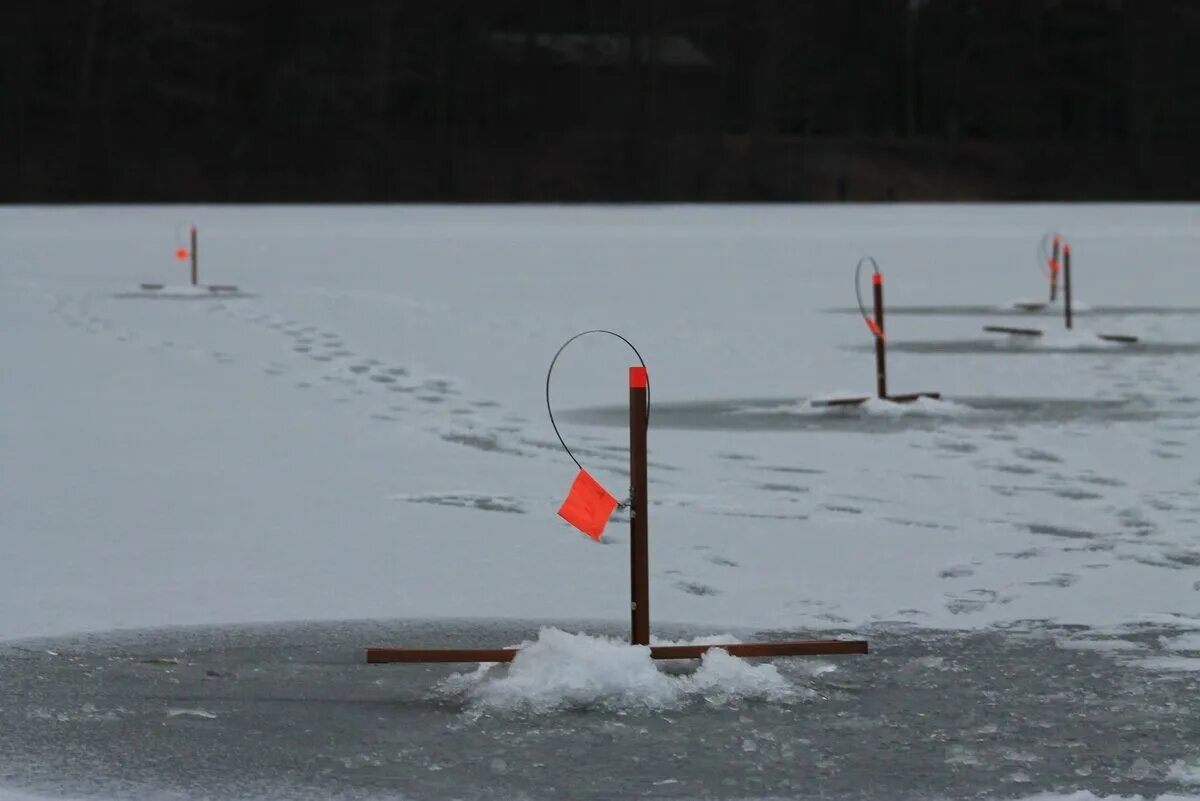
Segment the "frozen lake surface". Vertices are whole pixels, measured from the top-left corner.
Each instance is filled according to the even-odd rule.
[[[1200,657],[1191,670],[1170,667],[1178,627],[1149,624],[1099,636],[1077,628],[1031,626],[966,633],[889,626],[871,630],[873,655],[778,661],[778,668],[721,666],[707,681],[696,678],[707,669],[660,678],[650,660],[611,659],[592,641],[558,643],[527,665],[494,668],[486,678],[452,666],[362,665],[363,644],[401,643],[448,647],[538,640],[537,629],[516,623],[448,622],[438,624],[338,623],[140,632],[0,646],[0,757],[15,783],[85,796],[186,797],[198,790],[221,797],[564,798],[938,798],[1017,797],[1040,791],[1088,790],[1098,796],[1178,793],[1181,777],[1200,770],[1194,699],[1200,691]],[[775,631],[763,635],[793,639],[806,633]],[[560,675],[564,661],[577,673],[571,682]],[[674,627],[668,634],[684,638],[694,632]],[[621,632],[590,624],[591,634]],[[532,693],[522,671],[542,687]]]
[[[0,786],[68,797],[246,796],[263,780],[264,794],[410,791],[414,797],[561,797],[569,782],[582,796],[819,796],[807,779],[825,777],[829,795],[1016,798],[1048,793],[1195,794],[1200,644],[1200,270],[1200,208],[1182,205],[519,207],[173,207],[0,209],[0,642],[3,682]],[[432,697],[444,671],[361,666],[350,644],[400,618],[424,637],[503,632],[501,645],[537,635],[533,621],[607,620],[615,633],[628,616],[628,519],[614,519],[599,546],[554,516],[575,474],[544,414],[545,367],[562,341],[586,328],[613,328],[638,345],[651,374],[650,493],[651,616],[659,633],[791,632],[869,635],[878,651],[811,675],[812,660],[778,664],[787,686],[829,696],[823,701],[748,696],[720,708],[695,697],[674,713],[580,710],[471,716],[469,700]],[[627,494],[626,350],[600,338],[572,344],[554,372],[554,398],[563,434],[583,463],[617,497]],[[941,391],[943,402],[813,410],[810,399],[872,393],[871,336],[852,308],[854,264],[871,254],[886,276],[889,385],[896,392]],[[1052,227],[1072,244],[1079,313],[1073,333],[1057,329],[1056,310],[1012,317],[1013,299],[1045,299],[1037,242]],[[259,755],[233,744],[252,731],[245,714],[280,726],[329,717],[327,775],[317,771],[320,732],[291,727],[298,773],[282,773],[289,740],[262,742]],[[201,282],[239,287],[235,297],[190,292],[173,236],[180,221],[200,226]],[[682,761],[634,769],[621,722]],[[1044,342],[1020,342],[981,333],[1000,316],[1048,331]],[[453,769],[437,743],[443,738],[480,756]],[[181,648],[178,668],[137,661],[162,649]],[[1137,335],[1136,348],[1097,343],[1094,332]],[[1063,646],[1063,641],[1133,641],[1131,648]],[[551,765],[563,784],[538,783],[535,762]],[[154,634],[99,634],[167,626],[207,627]],[[261,682],[249,679],[247,664],[270,665]],[[954,669],[911,669],[943,656]],[[69,718],[58,730],[32,709]],[[520,760],[521,742],[547,758]],[[379,711],[382,731],[362,722]]]

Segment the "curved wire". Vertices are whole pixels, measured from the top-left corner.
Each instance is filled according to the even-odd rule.
[[[861,279],[860,281],[861,268],[865,262],[869,262],[872,266],[874,274],[878,275],[880,271],[877,263],[873,257],[869,256],[860,259],[856,268],[854,281],[856,298],[860,313],[874,336],[878,336],[874,328],[873,322],[867,312],[861,296]]]
[[[175,229],[175,239],[177,247],[184,247],[186,243],[184,238],[181,234],[181,229],[195,227],[195,223],[182,220],[176,222]]]
[[[601,329],[591,329],[577,334],[568,339],[556,352],[549,366],[546,379],[546,405],[552,427],[562,446],[568,455],[581,471],[582,465],[565,442],[556,424],[552,410],[550,395],[550,385],[553,369],[559,357],[569,344],[583,336],[590,334],[607,334],[618,338],[632,349],[644,369],[646,364],[637,348],[627,339],[621,335],[609,330]],[[646,421],[648,429],[650,416],[650,386],[649,377],[647,375],[647,412]]]

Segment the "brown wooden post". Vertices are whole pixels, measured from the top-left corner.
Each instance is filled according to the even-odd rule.
[[[884,332],[883,281],[882,274],[876,272],[873,276],[873,282],[875,334],[875,346],[877,381],[877,394],[880,399],[885,399],[887,394],[885,349]]]
[[[198,285],[198,264],[197,241],[197,228],[193,225],[190,230],[190,245],[191,267],[191,282],[192,286]]]
[[[1053,239],[1051,266],[1049,266],[1051,273],[1050,302],[1052,303],[1056,300],[1058,283],[1058,267],[1060,251],[1060,237],[1056,234]]]
[[[1071,250],[1069,244],[1063,247],[1064,294],[1065,325],[1067,329],[1072,329],[1072,299],[1071,276]]]
[[[647,445],[648,411],[647,407],[648,381],[646,367],[630,367],[629,379],[630,403],[631,561],[631,615],[632,619],[631,642],[636,645],[649,645],[650,632],[649,617],[648,524],[648,490]]]

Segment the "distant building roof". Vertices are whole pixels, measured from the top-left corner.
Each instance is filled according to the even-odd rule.
[[[627,64],[630,60],[631,40],[630,35],[612,35],[491,32],[491,42],[497,53],[513,61],[543,61],[600,66]],[[637,52],[642,60],[652,60],[661,65],[677,67],[709,67],[711,61],[688,37],[678,35],[636,38]]]

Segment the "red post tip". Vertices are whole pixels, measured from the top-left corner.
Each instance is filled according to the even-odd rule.
[[[1071,248],[1069,244],[1063,246],[1063,250],[1064,254],[1070,254],[1071,250]]]
[[[872,280],[874,285],[882,285],[883,281],[883,277],[881,273],[875,273]]]
[[[193,235],[197,233],[197,227],[193,224],[190,229],[190,230]]]
[[[629,384],[630,388],[648,388],[648,381],[647,368],[640,366],[630,367],[629,374]]]
[[[181,261],[187,260],[189,256],[189,251],[185,248],[179,248],[175,254],[177,259]]]
[[[1056,244],[1060,243],[1060,236],[1061,235],[1055,234],[1053,238],[1053,242]]]

